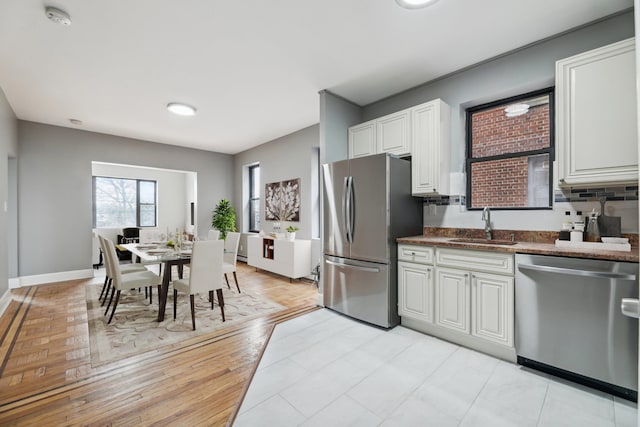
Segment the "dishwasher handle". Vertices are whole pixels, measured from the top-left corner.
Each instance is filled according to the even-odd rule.
[[[631,274],[607,272],[598,271],[580,270],[575,269],[542,265],[518,264],[519,269],[552,273],[563,274],[586,277],[593,278],[615,279],[626,280],[636,280],[636,275]]]

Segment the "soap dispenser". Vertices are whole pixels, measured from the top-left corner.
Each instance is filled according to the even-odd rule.
[[[593,209],[591,214],[590,214],[586,230],[586,241],[591,242],[600,242],[600,234],[598,224],[598,213],[595,212],[595,209]]]

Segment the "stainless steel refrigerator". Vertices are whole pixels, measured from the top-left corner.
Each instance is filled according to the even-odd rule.
[[[409,160],[400,159],[387,154],[377,154],[323,165],[324,190],[323,223],[323,271],[322,278],[324,303],[326,307],[357,319],[390,329],[399,323],[397,304],[397,238],[422,234],[422,199],[411,197],[411,164]]]

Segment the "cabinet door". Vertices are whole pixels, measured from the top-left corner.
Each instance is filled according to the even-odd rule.
[[[454,269],[440,268],[436,268],[435,289],[435,323],[442,326],[462,332],[466,333],[470,333],[470,293],[469,284],[470,274],[466,271]]]
[[[401,156],[411,154],[410,141],[410,114],[409,110],[403,110],[398,112],[385,116],[376,120],[376,145],[378,153],[386,152]]]
[[[398,309],[399,315],[429,322],[433,322],[433,284],[432,267],[420,264],[402,262],[398,262],[398,279],[399,305]]]
[[[637,123],[635,57],[635,44],[632,38],[556,62],[557,121],[556,130],[559,185],[582,186],[592,184],[625,183],[635,183],[638,179]]]
[[[353,158],[376,154],[376,125],[375,121],[370,121],[349,128],[349,158]]]
[[[416,196],[434,194],[449,194],[449,186],[450,157],[449,140],[450,113],[448,105],[439,99],[411,108],[412,168],[412,194]]]
[[[514,278],[510,277],[483,273],[472,273],[471,281],[472,295],[472,335],[504,345],[513,346],[514,314]]]

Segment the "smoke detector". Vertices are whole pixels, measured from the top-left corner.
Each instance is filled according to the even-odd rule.
[[[67,26],[71,25],[71,19],[69,15],[65,12],[61,10],[50,6],[45,7],[45,13],[48,19],[54,23]]]

